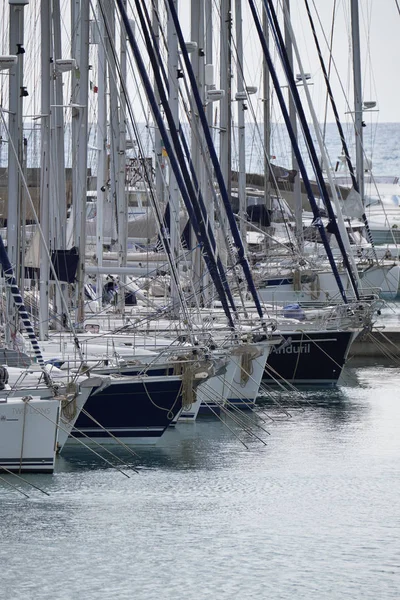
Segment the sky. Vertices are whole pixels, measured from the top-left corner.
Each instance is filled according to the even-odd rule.
[[[395,0],[359,0],[363,90],[363,100],[377,101],[377,110],[364,115],[365,121],[378,122],[400,122],[400,70],[398,58],[400,54],[400,17]],[[332,73],[332,85],[340,116],[343,121],[350,121],[353,107],[350,30],[350,0],[308,0],[314,17],[325,61],[329,60],[329,55],[317,14],[328,39],[330,35],[333,9],[336,5],[333,48],[334,66]],[[326,91],[305,10],[303,0],[291,0],[292,22],[304,69],[312,75],[310,90],[319,120],[324,121]],[[262,89],[261,74],[262,52],[249,9],[247,0],[243,0],[243,23],[244,69],[246,83]],[[30,40],[26,41],[27,52],[25,56],[26,70],[36,82],[40,80],[40,35],[31,50],[29,46]],[[179,10],[187,39],[190,39],[190,0],[178,0]],[[38,14],[39,0],[32,0],[25,10],[29,38],[29,28],[38,27]],[[8,19],[8,14],[0,22],[1,33],[0,54],[8,54],[6,30]],[[262,116],[260,92],[252,100],[259,122]],[[31,95],[35,86],[38,92],[39,86],[31,84],[28,74],[27,82]],[[219,19],[215,17],[215,38],[218,39]],[[278,70],[281,84],[286,84],[282,71]],[[67,16],[63,26],[64,31],[68,30]],[[327,121],[333,121],[332,113],[328,112]],[[31,112],[37,114],[37,101]],[[218,0],[212,0],[214,7],[218,7]],[[36,17],[29,17],[33,12],[36,8]],[[217,56],[215,60],[217,71],[219,60]],[[255,0],[258,7],[262,0]],[[8,3],[2,8],[8,11]],[[250,110],[246,118],[251,119]],[[236,0],[231,0],[233,8]],[[64,56],[69,56],[68,48]],[[69,3],[61,2],[64,7]],[[280,5],[282,0],[276,0]],[[129,0],[128,6],[133,3]]]
[[[400,122],[399,94],[400,90],[400,73],[398,57],[400,56],[400,17],[395,0],[359,0],[360,35],[362,72],[363,101],[372,100],[377,102],[378,113],[364,114],[366,118],[377,119],[381,122]],[[338,72],[352,109],[353,103],[351,61],[351,27],[349,0],[340,0],[336,2],[337,7],[334,32],[333,55]],[[305,27],[304,11],[293,10],[294,27],[298,33],[298,43],[304,47],[304,69],[308,56],[310,61],[308,69],[314,77],[316,89],[316,102],[321,110],[322,78],[309,31],[308,23]],[[332,20],[333,1],[329,0],[314,0],[328,39],[329,39]],[[344,96],[338,81],[338,75],[333,75],[332,82],[342,118],[348,110]],[[321,43],[326,60],[328,60],[327,46],[321,35]],[[292,2],[292,5],[302,5],[302,2]],[[310,0],[309,5],[315,4]]]
[[[359,0],[360,33],[363,91],[363,100],[373,100],[377,102],[377,110],[365,115],[366,119],[382,122],[400,122],[400,68],[398,58],[400,54],[400,17],[395,0]],[[351,37],[350,0],[309,0],[319,39],[326,63],[330,59],[327,44],[322,33],[321,24],[327,40],[331,37],[333,7],[336,6],[333,42],[334,69],[331,82],[341,118],[346,121],[352,119],[349,113],[353,108],[351,53]],[[310,90],[312,94],[316,111],[321,121],[324,117],[325,99],[325,87],[303,0],[291,0],[292,23],[303,64],[304,71],[312,75]],[[251,85],[261,85],[260,78],[262,55],[257,35],[249,10],[247,0],[243,0],[243,37],[246,80]],[[180,0],[180,12],[185,20],[189,20],[190,2],[186,0]],[[331,111],[328,115],[328,121],[334,121]],[[285,83],[282,73],[280,73],[281,84]]]

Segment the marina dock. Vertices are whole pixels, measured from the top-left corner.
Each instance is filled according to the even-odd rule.
[[[350,357],[390,358],[400,358],[400,327],[392,326],[386,328],[381,326],[370,332],[360,334],[353,343],[350,350]]]

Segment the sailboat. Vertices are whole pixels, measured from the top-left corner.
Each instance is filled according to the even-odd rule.
[[[100,377],[94,378],[75,376],[73,380],[64,372],[57,378],[55,370],[46,366],[11,263],[23,267],[23,253],[19,244],[20,232],[24,230],[25,222],[20,228],[19,193],[21,182],[22,100],[26,93],[20,93],[19,82],[22,77],[24,52],[20,32],[23,28],[23,7],[16,11],[10,6],[10,47],[16,54],[5,58],[10,72],[10,103],[17,108],[9,117],[9,128],[5,124],[3,109],[1,116],[9,137],[7,239],[7,251],[0,235],[0,262],[5,282],[7,310],[5,316],[5,344],[16,343],[17,337],[21,337],[19,321],[31,344],[36,364],[22,361],[25,365],[2,366],[1,401],[1,413],[0,466],[6,471],[37,471],[49,473],[54,470],[56,453],[61,451],[85,402],[94,389],[102,386],[107,382]],[[8,354],[6,350],[2,353],[7,364]]]
[[[25,367],[1,367],[2,379],[1,383],[0,416],[1,435],[0,440],[0,467],[7,471],[53,473],[56,453],[62,450],[80,412],[92,391],[105,385],[106,381],[99,377],[95,378],[77,377],[73,383],[62,372],[58,382],[53,368],[46,368],[37,339],[18,288],[2,238],[0,235],[0,261],[6,282],[15,304],[15,308],[19,315],[28,335],[39,364]]]

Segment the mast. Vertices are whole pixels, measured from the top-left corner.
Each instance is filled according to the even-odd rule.
[[[169,7],[167,7],[167,13],[168,65],[168,96],[175,132],[179,133],[179,78],[180,74],[178,58],[178,43],[177,36]],[[180,239],[180,219],[179,214],[180,210],[179,189],[175,175],[172,169],[169,169],[169,196],[170,218],[170,246],[173,258],[173,261],[178,268],[179,245]],[[179,295],[175,279],[171,275],[171,313],[174,318],[179,317]],[[178,10],[178,4],[177,0],[173,0],[175,10]]]
[[[120,54],[119,101],[118,124],[119,131],[118,150],[118,168],[117,191],[117,220],[118,242],[118,266],[124,268],[127,264],[128,213],[127,206],[128,197],[126,193],[126,104],[125,87],[127,68],[127,43],[126,34],[123,26],[121,26],[120,41]],[[123,315],[125,308],[125,299],[126,279],[126,275],[120,275],[120,292],[118,295],[118,309]],[[124,5],[126,8],[126,0],[124,0]]]
[[[247,212],[246,187],[245,147],[246,143],[245,136],[245,118],[244,116],[246,107],[245,102],[245,90],[243,68],[243,54],[242,19],[241,0],[235,0],[236,38],[237,64],[238,120],[238,151],[239,157],[238,180],[239,216],[239,227],[243,242],[246,248],[246,223],[245,223]]]
[[[115,12],[113,3],[105,3],[105,19],[107,35],[106,42],[107,65],[108,69],[109,97],[110,159],[110,195],[112,211],[112,216],[111,237],[113,249],[118,248],[118,226],[117,222],[118,218],[117,202],[118,186],[118,168],[119,160],[118,153],[119,145],[118,104],[117,71],[115,44]]]
[[[40,240],[40,290],[39,305],[40,309],[39,332],[39,339],[44,340],[48,338],[49,320],[49,272],[50,268],[48,244],[50,240],[50,137],[50,59],[51,55],[50,32],[50,3],[46,0],[41,0],[40,18],[41,22],[41,154],[40,177],[40,225],[43,235]]]
[[[97,133],[98,163],[97,171],[96,230],[96,265],[99,269],[96,280],[96,294],[100,307],[102,304],[102,282],[101,268],[103,265],[103,246],[104,204],[106,199],[107,189],[107,114],[106,105],[107,75],[105,45],[106,43],[104,17],[100,5],[98,1],[98,24],[99,28],[98,51],[98,100]]]
[[[205,100],[204,63],[204,0],[192,0],[191,5],[191,40],[196,44],[196,48],[191,55],[191,62],[199,93],[204,103]],[[195,105],[195,100],[192,93],[191,98],[191,120],[192,124],[191,151],[191,156],[194,169],[201,193],[204,195],[208,188],[205,175],[205,167],[204,162],[206,157],[201,157],[201,149],[203,138],[198,116]],[[209,286],[209,277],[204,271],[200,249],[197,247],[193,254],[192,265],[194,287],[196,295],[201,294],[201,299],[206,305],[211,296],[211,290]],[[207,208],[207,218],[209,218],[211,211],[211,199],[208,195],[208,201],[205,197],[205,204]],[[195,245],[195,234],[192,232],[193,245]]]
[[[81,217],[79,235],[78,295],[77,316],[77,323],[83,323],[84,317],[84,295],[85,273],[86,231],[87,177],[88,103],[88,95],[89,87],[88,83],[89,61],[89,0],[81,0],[80,25],[81,32],[80,41],[80,52],[79,69],[80,73],[79,94],[79,119],[80,123],[79,132],[78,161],[78,170],[79,174],[78,183],[78,192],[79,204],[81,208],[80,215]]]
[[[84,293],[86,234],[87,167],[88,112],[89,28],[89,0],[73,0],[71,5],[72,13],[72,47],[73,55],[77,60],[78,68],[73,78],[72,139],[74,160],[72,165],[73,181],[74,244],[79,248],[79,259],[77,275],[76,298],[76,322],[78,326],[82,324],[84,319]]]
[[[352,40],[353,62],[354,107],[355,144],[356,148],[356,177],[362,202],[364,202],[364,171],[363,148],[363,129],[362,96],[361,69],[360,44],[359,23],[359,11],[358,0],[351,0],[351,22]]]
[[[51,124],[53,137],[51,144],[54,161],[51,165],[55,172],[51,179],[53,196],[56,200],[53,207],[53,226],[52,239],[54,239],[54,249],[66,249],[67,202],[65,164],[63,100],[63,91],[62,72],[57,69],[57,61],[62,59],[61,28],[60,0],[53,0],[53,13],[52,17],[53,29],[53,54],[55,67],[52,84],[54,104],[51,117]],[[68,305],[67,298],[67,284],[61,284],[61,288],[55,285],[55,306],[57,314],[62,314]],[[60,319],[56,319],[56,328],[61,329]]]
[[[272,204],[270,178],[271,133],[270,126],[271,115],[270,86],[270,76],[267,62],[263,54],[263,126],[264,148],[264,199],[267,210],[272,211]],[[268,21],[265,9],[262,9],[262,27],[266,45],[268,48],[269,42],[269,34]]]
[[[232,23],[231,0],[221,0],[221,20],[220,25],[221,29],[220,40],[220,89],[225,90],[225,94],[220,103],[220,160],[221,170],[229,200],[231,200],[231,53],[230,49],[231,43],[231,31]],[[226,228],[226,219],[225,217],[222,226]]]
[[[213,73],[213,27],[212,0],[205,0],[204,5],[204,18],[203,26],[204,30],[205,52],[204,79],[204,87],[203,92],[205,101],[207,90],[215,86],[213,77],[208,81],[206,77],[206,64],[209,74]],[[201,182],[201,189],[203,194],[204,200],[208,215],[208,219],[211,229],[215,229],[214,207],[212,193],[212,182],[208,178],[203,187]],[[211,278],[208,270],[204,270],[204,275],[203,279],[204,285],[204,295],[206,304],[209,305],[213,295],[213,291],[211,283]],[[207,121],[210,128],[212,127],[213,113],[213,103],[209,102],[205,107]],[[206,177],[205,169],[202,170],[205,177]],[[199,132],[202,130],[199,126]]]
[[[78,177],[78,161],[77,152],[79,141],[79,106],[80,66],[80,28],[79,24],[80,4],[80,0],[71,0],[71,57],[75,60],[76,68],[72,70],[71,77],[71,129],[72,147],[75,151],[72,154],[72,167],[71,171],[72,191],[72,208],[71,213],[73,246],[78,247],[81,216],[79,202],[78,203],[79,193],[78,186],[79,182]]]
[[[155,132],[154,130],[155,174],[156,197],[165,209],[165,190],[164,175],[165,159],[163,155],[163,143],[158,126],[155,122],[154,126]],[[159,51],[160,41],[160,28],[158,0],[153,0],[152,5],[152,28],[155,46]],[[158,104],[160,103],[159,92],[155,83],[154,89]]]
[[[299,168],[293,147],[291,153],[292,165],[292,169],[296,170],[296,175],[294,179],[293,188],[294,206],[296,229],[296,237],[298,244],[299,251],[302,252],[304,246],[302,212],[301,183],[300,179]],[[289,28],[290,16],[290,0],[284,0],[283,10],[284,10],[284,30],[286,49],[290,68],[293,72],[293,50],[291,32]],[[298,137],[296,110],[293,98],[289,86],[288,88],[288,103],[290,120],[295,137]]]
[[[28,93],[23,85],[24,29],[24,7],[30,0],[9,0],[10,10],[10,29],[9,33],[10,55],[17,55],[17,62],[11,66],[9,73],[9,133],[8,156],[8,192],[7,215],[7,242],[8,256],[15,272],[16,280],[20,281],[20,233],[19,229],[20,221],[20,208],[21,188],[20,167],[23,161],[23,126],[22,122],[23,108],[23,99]],[[17,330],[18,325],[12,299],[7,297],[6,344],[10,343]]]

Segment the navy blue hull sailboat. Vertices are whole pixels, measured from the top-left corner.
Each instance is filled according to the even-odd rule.
[[[268,384],[279,382],[283,379],[296,385],[306,384],[323,385],[334,385],[339,378],[347,358],[351,344],[357,334],[351,330],[343,331],[331,330],[325,330],[317,332],[307,332],[299,331],[285,333],[282,337],[282,343],[273,347],[267,361],[263,377],[263,383]]]
[[[155,443],[182,409],[182,378],[176,375],[164,376],[144,376],[119,376],[111,379],[110,385],[105,389],[91,395],[86,404],[84,412],[80,414],[73,432],[74,439],[88,436],[101,443],[115,443],[115,437],[125,443]]]

